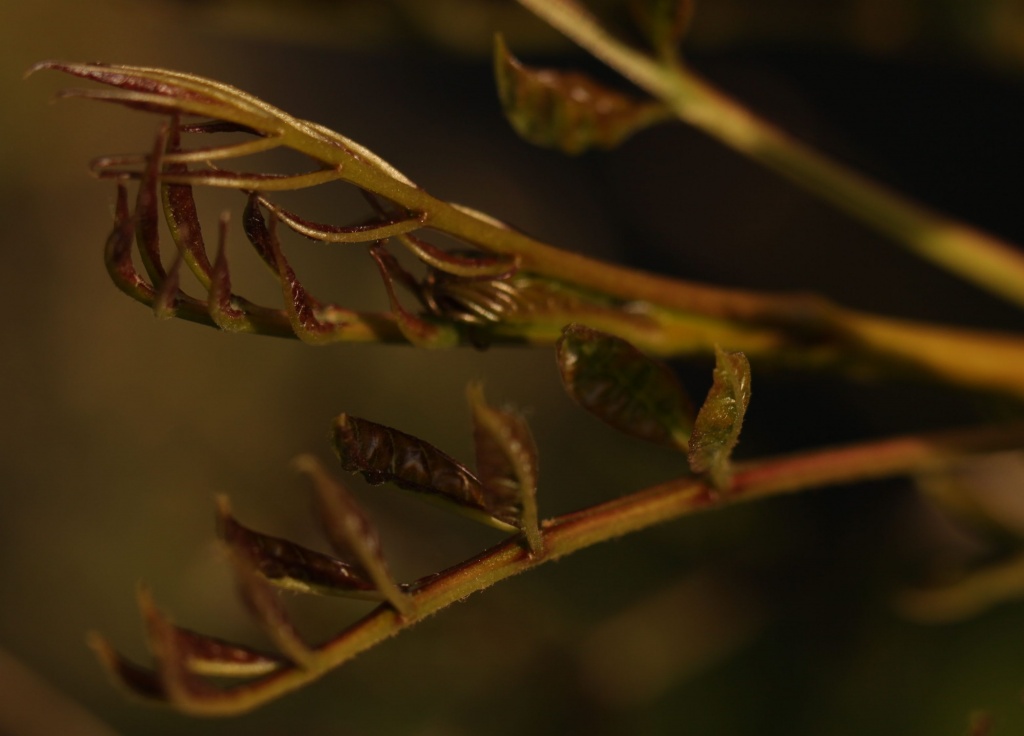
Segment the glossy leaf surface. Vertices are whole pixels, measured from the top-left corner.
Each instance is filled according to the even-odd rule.
[[[664,363],[645,355],[623,339],[577,324],[567,326],[557,345],[556,358],[563,383],[571,397],[584,408],[606,423],[627,434],[683,450],[687,449],[693,420],[691,404],[671,369]]]
[[[375,485],[390,482],[402,488],[422,493],[431,498],[446,502],[456,509],[488,524],[507,531],[517,531],[516,525],[494,516],[499,505],[492,500],[477,477],[462,464],[429,443],[398,430],[363,419],[343,414],[336,419],[334,429],[334,444],[343,468],[350,472],[359,472],[370,483]]]
[[[221,536],[230,548],[250,563],[253,569],[275,586],[300,592],[377,599],[381,596],[363,569],[350,563],[309,549],[290,541],[255,531],[240,524],[232,515],[223,498],[219,500],[219,527]]]

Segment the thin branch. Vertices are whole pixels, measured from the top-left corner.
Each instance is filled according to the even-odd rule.
[[[643,89],[671,107],[678,117],[745,155],[765,165],[924,258],[1020,306],[1024,306],[1024,253],[1018,247],[963,223],[938,214],[884,186],[828,158],[766,122],[682,64],[664,64],[625,45],[602,29],[595,19],[572,0],[518,0],[521,4]]]
[[[899,437],[760,461],[738,466],[729,486],[723,493],[692,477],[679,478],[593,507],[544,522],[541,534],[544,552],[532,555],[517,536],[486,551],[476,557],[411,586],[414,613],[402,616],[384,604],[335,638],[312,651],[310,665],[305,668],[286,666],[267,676],[219,691],[198,688],[191,694],[176,691],[171,701],[176,708],[196,715],[223,716],[246,712],[300,687],[429,616],[500,581],[598,543],[699,512],[727,505],[828,486],[921,472],[947,466],[971,454],[1024,447],[1024,424],[952,433]],[[106,666],[116,669],[123,665],[106,650]]]

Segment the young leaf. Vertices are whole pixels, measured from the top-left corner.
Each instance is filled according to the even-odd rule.
[[[135,229],[133,217],[129,209],[127,192],[123,183],[118,182],[114,226],[107,239],[104,251],[104,260],[108,273],[117,287],[124,293],[141,303],[151,306],[157,306],[162,297],[135,269],[132,259],[133,234]],[[179,291],[174,301],[173,309],[176,316],[201,324],[216,325],[209,316],[205,304]]]
[[[557,148],[568,154],[578,154],[592,147],[613,148],[637,131],[668,118],[670,113],[662,103],[651,101],[639,101],[599,84],[584,74],[526,67],[510,53],[501,35],[496,38],[494,61],[498,93],[506,117],[520,136],[539,146]]]
[[[251,677],[263,675],[282,667],[285,663],[282,658],[218,638],[209,636],[187,629],[175,627],[179,647],[182,652],[187,669],[194,673],[206,676],[237,677]]]
[[[749,362],[743,353],[727,353],[716,347],[716,363],[712,388],[697,415],[689,445],[689,460],[691,469],[698,473],[706,473],[715,489],[723,490],[729,485],[729,458],[737,442],[746,410],[749,403],[751,382]]]
[[[327,595],[338,595],[379,600],[381,596],[373,582],[358,566],[303,547],[287,540],[257,532],[242,525],[233,517],[225,497],[221,496],[218,500],[218,526],[221,537],[231,549],[250,563],[252,569],[275,586],[300,592]]]
[[[341,413],[335,421],[334,432],[334,444],[343,469],[350,472],[360,472],[367,481],[374,485],[391,482],[402,488],[422,493],[428,498],[444,501],[451,507],[489,525],[508,532],[519,531],[515,524],[494,516],[495,505],[480,480],[463,465],[427,442],[389,427]]]
[[[518,527],[523,533],[531,552],[538,553],[542,547],[536,503],[536,494],[538,470],[538,454],[532,434],[523,416],[509,409],[497,410],[486,403],[481,383],[472,383],[467,390],[473,423],[473,432],[478,476],[489,495],[493,515]]]
[[[691,404],[671,369],[662,362],[646,356],[625,340],[578,324],[571,324],[564,329],[556,350],[557,364],[565,387],[572,398],[598,418],[622,432],[654,442],[683,450],[687,449],[693,424]]]
[[[310,479],[314,489],[317,508],[329,541],[338,557],[358,571],[360,576],[371,581],[390,604],[403,615],[411,613],[411,599],[403,593],[392,577],[383,558],[379,537],[375,527],[343,484],[328,474],[318,460],[309,454],[296,458],[295,467]]]
[[[240,308],[240,300],[233,296],[230,271],[227,255],[227,233],[229,221],[229,213],[225,212],[221,215],[218,231],[218,244],[212,269],[209,273],[208,294],[208,310],[211,317],[223,331],[252,331],[254,326],[246,311]]]
[[[135,218],[135,230],[140,258],[154,288],[159,289],[166,275],[162,262],[159,244],[159,206],[158,181],[162,165],[161,161],[166,147],[169,135],[169,128],[165,125],[160,128],[142,175],[136,199]]]
[[[393,280],[398,279],[409,289],[418,294],[420,290],[414,278],[401,268],[394,256],[381,244],[377,243],[372,246],[369,251],[377,264],[395,320],[402,334],[412,345],[429,349],[451,347],[458,345],[459,335],[454,326],[422,318],[405,309],[398,297]]]
[[[243,218],[243,226],[247,236],[260,256],[275,273],[280,283],[287,316],[295,335],[304,342],[316,345],[330,342],[346,329],[343,321],[328,322],[319,318],[324,307],[318,300],[308,293],[285,257],[276,233],[277,217],[272,214],[269,225],[264,219],[259,207],[259,198],[253,194],[249,199]]]
[[[504,322],[521,312],[528,304],[521,298],[520,287],[521,279],[474,279],[464,278],[431,269],[428,273],[422,292],[424,300],[431,313],[454,321],[472,325],[483,325]]]

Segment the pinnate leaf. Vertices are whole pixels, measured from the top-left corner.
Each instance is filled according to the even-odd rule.
[[[714,486],[719,489],[727,487],[729,480],[729,459],[738,440],[743,420],[750,398],[751,384],[749,363],[744,353],[728,353],[716,347],[716,363],[712,388],[698,413],[689,445],[689,460],[692,471],[699,473],[706,473]]]
[[[510,53],[502,37],[497,36],[495,48],[495,70],[499,97],[506,117],[520,136],[536,145],[559,149],[568,154],[578,154],[592,147],[613,148],[637,131],[667,118],[667,111],[660,102],[636,100],[609,88],[580,73],[526,67]]]
[[[691,403],[670,368],[662,362],[645,355],[625,340],[575,323],[566,327],[557,345],[556,357],[562,380],[570,396],[584,408],[606,423],[627,434],[683,450],[687,449],[693,424]]]

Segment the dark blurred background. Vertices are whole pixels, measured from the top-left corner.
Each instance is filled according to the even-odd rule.
[[[160,322],[111,287],[100,260],[112,213],[113,187],[90,180],[84,164],[99,154],[147,150],[157,119],[75,100],[48,104],[55,90],[75,83],[48,73],[22,82],[23,70],[44,58],[167,66],[224,80],[367,145],[434,194],[485,210],[557,245],[682,277],[759,289],[816,291],[850,306],[902,316],[1005,330],[1019,329],[1019,312],[927,265],[693,131],[674,124],[642,133],[616,151],[569,159],[519,142],[500,116],[489,65],[489,40],[499,28],[527,61],[579,67],[615,79],[509,2],[473,0],[361,2],[37,1],[0,6],[3,112],[0,116],[0,218],[5,228],[0,369],[6,391],[0,455],[0,733],[291,734],[706,734],[710,736],[960,734],[974,708],[994,712],[998,736],[1024,732],[1024,606],[1013,602],[963,622],[934,627],[905,620],[894,611],[891,597],[941,563],[993,552],[991,544],[956,527],[920,500],[909,482],[880,483],[739,507],[657,528],[583,553],[488,591],[360,657],[313,686],[252,714],[227,721],[197,721],[127,701],[109,685],[84,643],[85,631],[98,628],[132,657],[146,658],[132,591],[144,579],[177,622],[213,634],[260,644],[213,545],[213,495],[228,492],[242,521],[262,530],[318,545],[305,486],[288,467],[292,457],[309,450],[329,460],[328,423],[340,410],[403,428],[465,459],[471,456],[463,386],[484,377],[490,399],[528,408],[542,454],[541,510],[554,516],[678,474],[679,460],[599,427],[562,396],[549,350],[429,351],[374,346],[307,347],[294,341],[227,335],[182,322]],[[1019,203],[1024,165],[1024,8],[1018,0],[843,0],[703,0],[689,46],[693,64],[731,93],[802,138],[943,210],[1019,242],[1024,239]],[[754,366],[754,399],[740,452],[743,457],[984,420],[997,412],[992,401],[925,386],[852,384],[841,377],[761,372]],[[408,580],[464,559],[501,538],[385,488],[352,483],[377,519],[398,576]],[[383,293],[367,259],[295,240],[288,253],[317,294],[349,306],[383,306]],[[296,614],[314,638],[327,636],[368,610],[363,604],[294,599]],[[250,295],[275,293],[246,255],[236,228],[233,261]],[[329,190],[301,196],[303,215],[344,223]],[[707,391],[711,364],[697,359],[676,365],[696,397]],[[228,194],[199,200],[210,229],[222,207],[241,213],[242,197]],[[1000,482],[1019,488],[1023,474],[1011,461]]]

